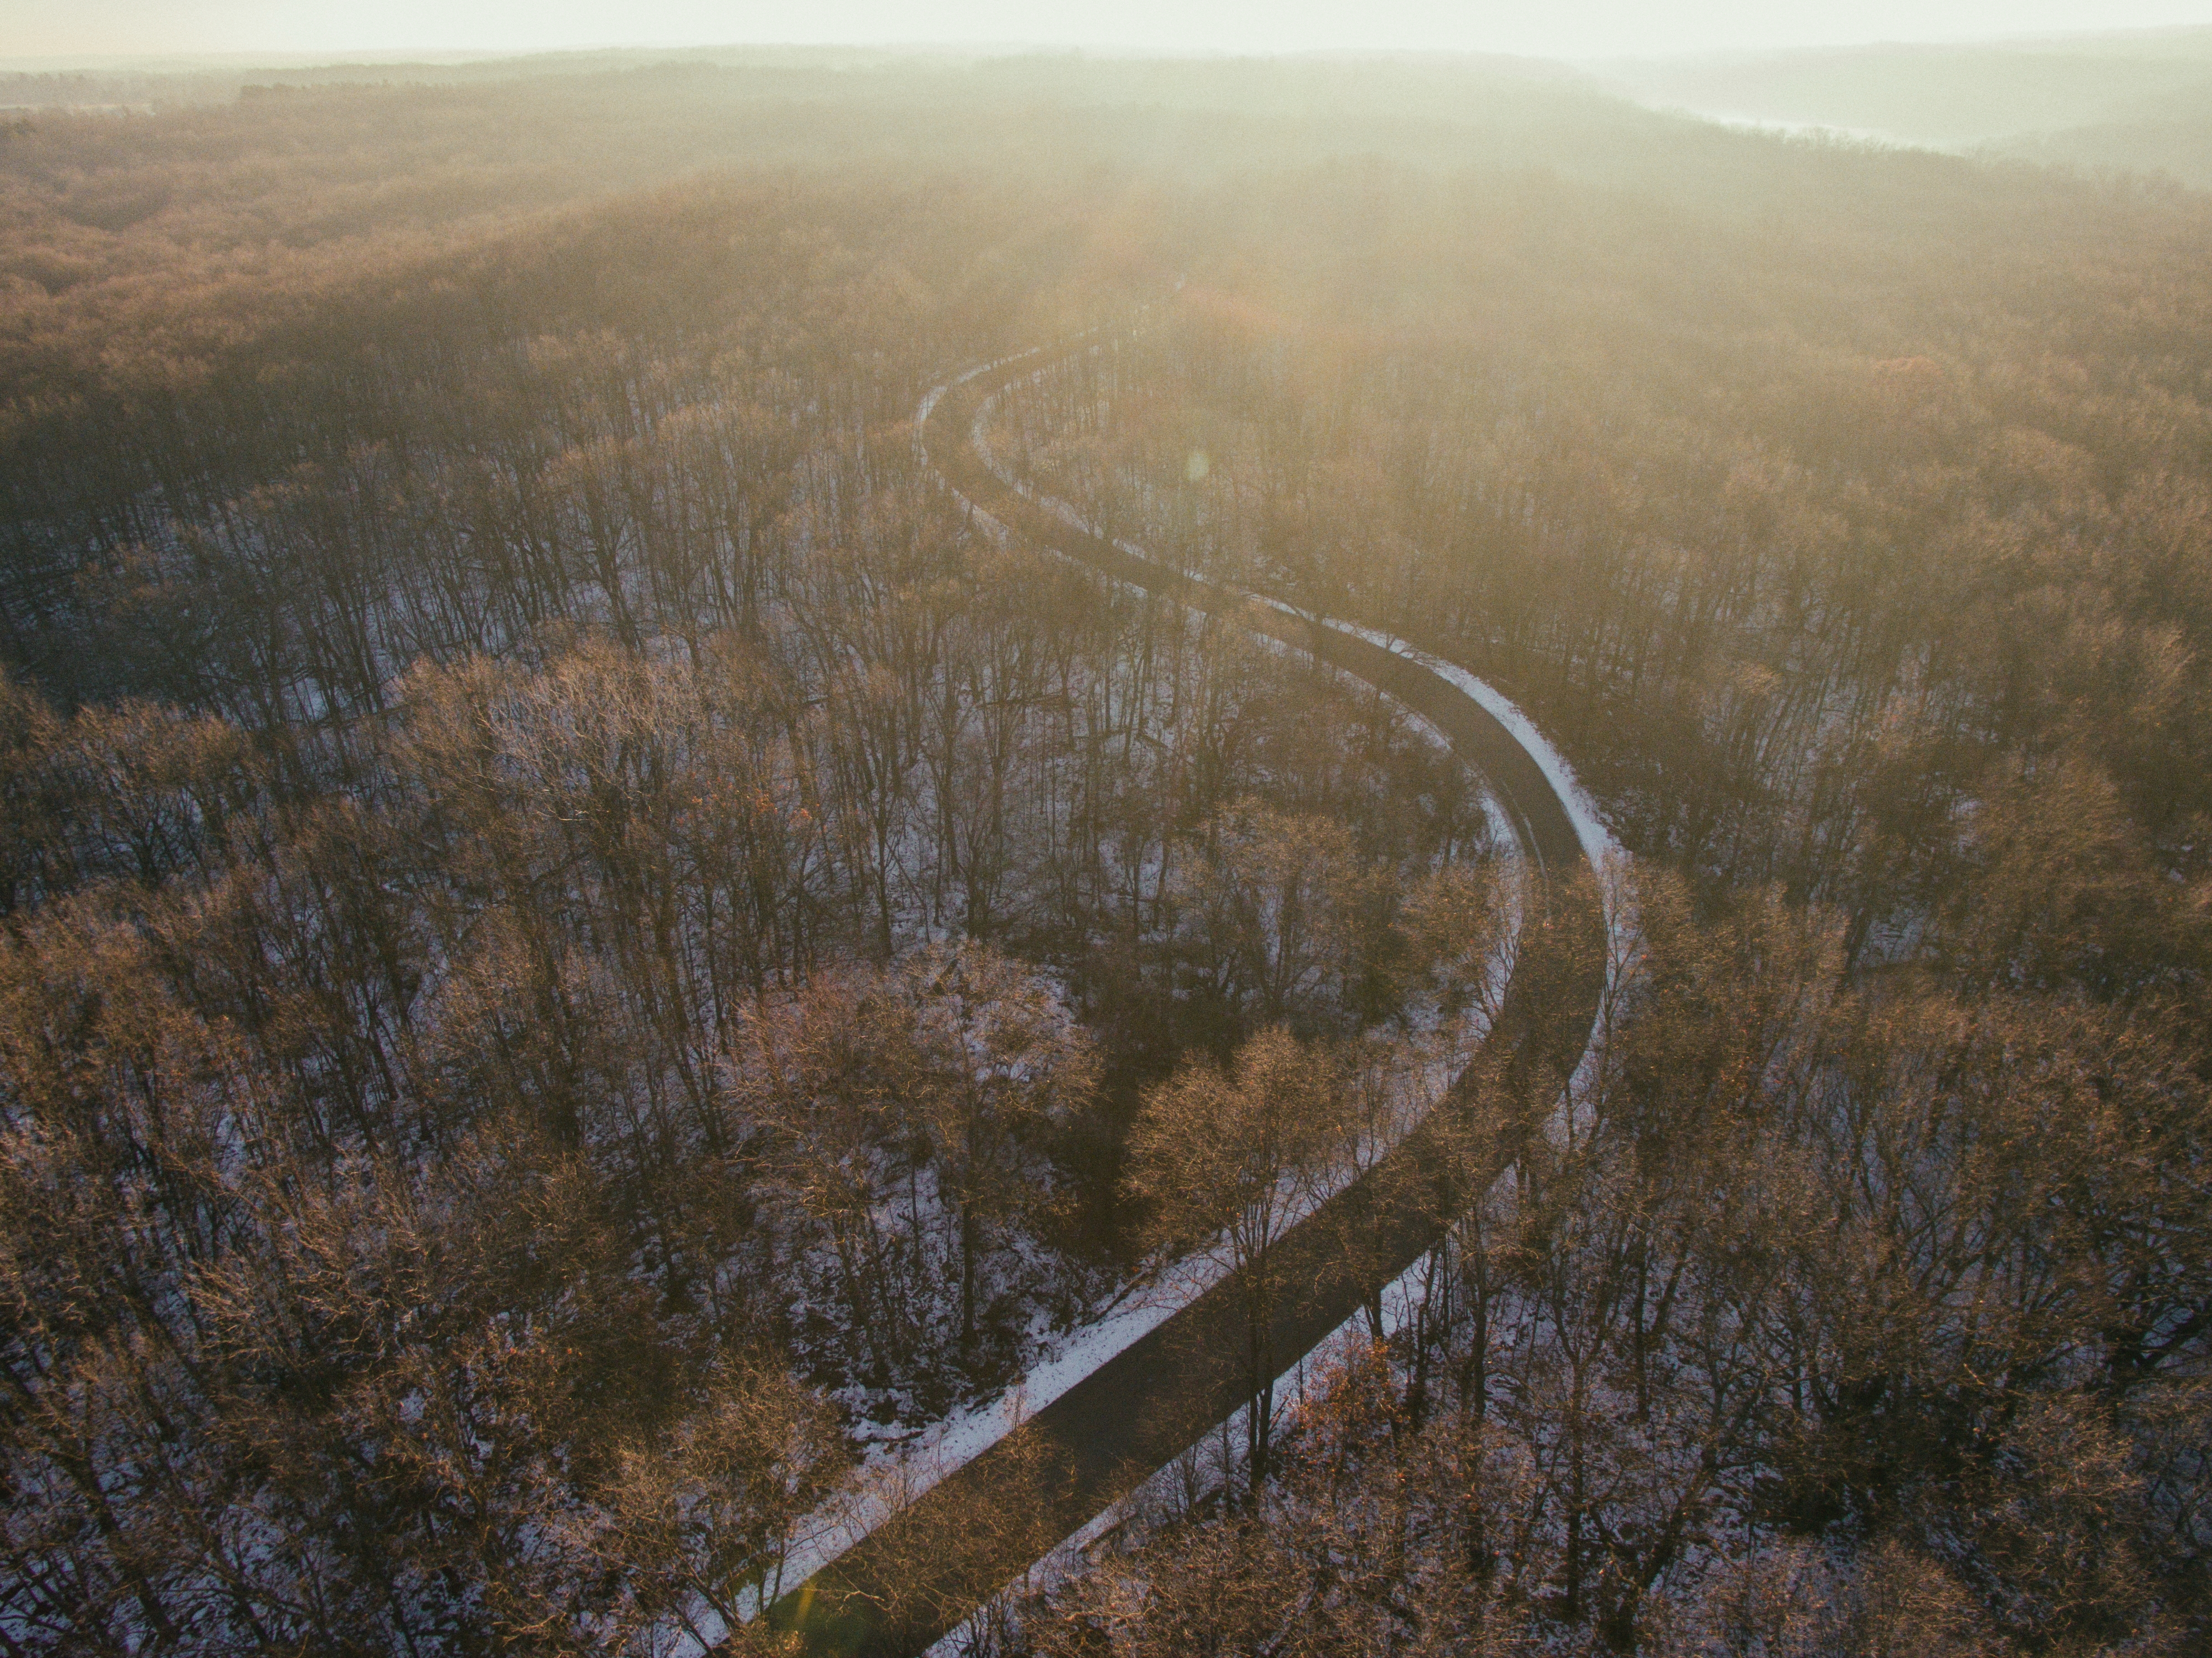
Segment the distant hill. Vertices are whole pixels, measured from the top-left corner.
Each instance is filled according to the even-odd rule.
[[[2197,188],[2212,188],[2212,27],[1974,46],[1887,46],[1607,64],[1605,77],[1641,102],[1723,118],[1788,126],[1824,126],[1939,149],[1975,149],[2046,163],[2166,173]]]
[[[2197,189],[2212,189],[2212,72],[2179,92],[2111,112],[2107,118],[2063,128],[2017,133],[1996,139],[1984,147],[1992,151],[2041,162],[2166,174]]]

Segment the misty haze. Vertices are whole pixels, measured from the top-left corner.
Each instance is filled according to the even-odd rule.
[[[1442,6],[1422,0],[744,4],[0,1],[0,1658],[2192,1658],[2212,1637],[2212,26],[2181,0]]]

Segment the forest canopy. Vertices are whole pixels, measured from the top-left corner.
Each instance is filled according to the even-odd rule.
[[[34,1653],[618,1651],[750,1641],[820,1512],[931,1424],[982,1408],[1174,1261],[1214,1245],[1260,1309],[1280,1232],[1440,1101],[1440,1242],[1297,1398],[1258,1357],[1243,1446],[967,1631],[1010,1652],[2189,1653],[2212,1634],[2212,198],[2164,179],[1733,130],[1640,108],[1563,70],[1485,60],[1200,62],[760,52],[16,84],[0,167],[0,1646]],[[1490,788],[1399,702],[1210,611],[1109,580],[969,511],[917,443],[924,396],[966,368],[1053,345],[978,424],[1010,477],[1176,569],[1406,641],[1510,697],[1569,759],[1621,853],[1575,892],[1608,916],[1607,963],[1573,963]],[[1602,979],[1597,1042],[1577,1068],[1486,1064],[1505,975]]]

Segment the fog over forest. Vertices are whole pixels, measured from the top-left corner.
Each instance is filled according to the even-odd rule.
[[[530,52],[233,50],[90,7],[0,70],[0,1654],[1266,1655],[2185,1658],[2212,1638],[2212,29],[1851,45],[1746,33],[1742,48],[1231,52],[1006,49],[980,0],[927,45],[592,47],[550,8]]]

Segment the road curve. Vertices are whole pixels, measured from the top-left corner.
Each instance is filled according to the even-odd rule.
[[[1023,539],[1071,556],[1106,575],[1206,610],[1218,611],[1375,685],[1443,730],[1458,757],[1486,777],[1540,880],[1524,921],[1524,944],[1494,1027],[1475,1061],[1430,1119],[1367,1174],[1291,1231],[1279,1246],[1284,1285],[1272,1334],[1272,1353],[1292,1357],[1312,1350],[1438,1241],[1448,1210],[1435,1185],[1443,1136],[1477,1072],[1565,1077],[1579,1060],[1593,1029],[1605,973],[1604,933],[1587,859],[1566,808],[1538,762],[1487,709],[1437,672],[1379,647],[1149,561],[1071,522],[994,474],[973,440],[976,423],[991,398],[1047,360],[1033,352],[970,374],[924,404],[921,434],[927,459],[955,492]],[[1231,1284],[1208,1291],[869,1533],[769,1608],[772,1623],[800,1634],[809,1650],[869,1658],[914,1658],[1023,1570],[1246,1404],[1245,1318]]]

